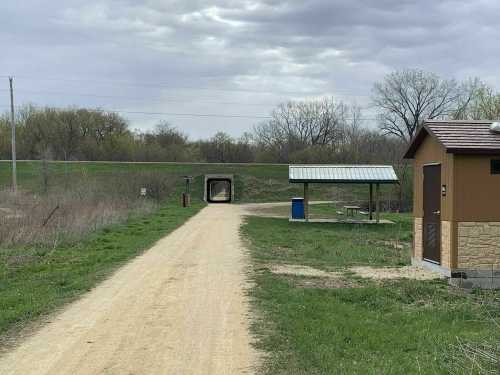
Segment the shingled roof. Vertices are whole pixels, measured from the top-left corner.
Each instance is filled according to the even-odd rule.
[[[445,149],[447,153],[462,154],[500,154],[500,134],[491,132],[490,128],[493,121],[436,121],[426,121],[413,139],[404,156],[404,158],[410,159],[414,158],[416,152],[427,135],[434,137]]]

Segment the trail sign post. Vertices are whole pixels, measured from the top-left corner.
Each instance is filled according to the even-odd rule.
[[[183,207],[189,207],[191,202],[190,195],[191,183],[193,179],[193,177],[191,176],[183,176],[183,177],[185,181],[185,191],[182,195],[182,203]]]

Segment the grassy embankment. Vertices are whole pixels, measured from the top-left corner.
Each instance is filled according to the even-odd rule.
[[[397,225],[373,225],[357,226],[338,224],[315,224],[293,223],[280,219],[249,217],[241,230],[249,241],[254,268],[253,276],[255,283],[251,294],[259,320],[255,321],[253,328],[260,340],[259,345],[268,355],[264,367],[265,373],[274,374],[394,374],[481,373],[479,365],[495,372],[495,364],[484,359],[481,352],[490,354],[498,359],[500,336],[497,323],[500,313],[500,301],[498,292],[473,292],[469,294],[451,287],[441,280],[421,281],[400,279],[396,280],[376,281],[357,277],[347,268],[353,266],[400,266],[409,264],[409,243],[411,239],[412,220],[409,215],[389,214],[382,217],[396,221]],[[276,264],[306,265],[323,270],[344,272],[341,281],[272,273],[269,267]],[[406,246],[394,246],[398,239]]]
[[[291,197],[302,196],[302,184],[288,184],[288,165],[252,165],[230,164],[183,164],[161,163],[102,163],[96,162],[76,163],[64,163],[54,162],[49,164],[52,184],[63,184],[65,179],[72,174],[77,173],[93,176],[105,176],[111,174],[128,173],[136,171],[163,173],[181,176],[185,175],[200,176],[211,173],[220,173],[233,174],[235,178],[235,185],[236,201],[241,203],[254,202],[288,201]],[[366,201],[368,196],[368,187],[363,185],[345,185],[315,184],[310,190],[312,200]],[[18,162],[18,179],[22,185],[31,188],[35,188],[39,185],[42,166],[42,162]],[[0,187],[10,183],[10,164],[6,162],[0,162]],[[381,186],[382,198],[386,200],[395,200],[396,196],[391,186]],[[194,194],[202,195],[202,180],[200,177],[194,185]]]

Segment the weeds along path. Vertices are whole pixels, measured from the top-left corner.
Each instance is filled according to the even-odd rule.
[[[70,305],[12,351],[0,357],[0,374],[52,374],[233,374],[252,373],[258,357],[251,345],[248,317],[248,305],[245,295],[245,255],[239,236],[241,209],[234,205],[212,205],[205,208],[180,228],[161,240],[152,248],[119,270],[114,275],[78,301]]]

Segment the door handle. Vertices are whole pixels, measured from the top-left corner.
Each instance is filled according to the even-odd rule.
[[[433,214],[438,215],[440,215],[441,211],[439,210],[435,211],[434,210]]]

